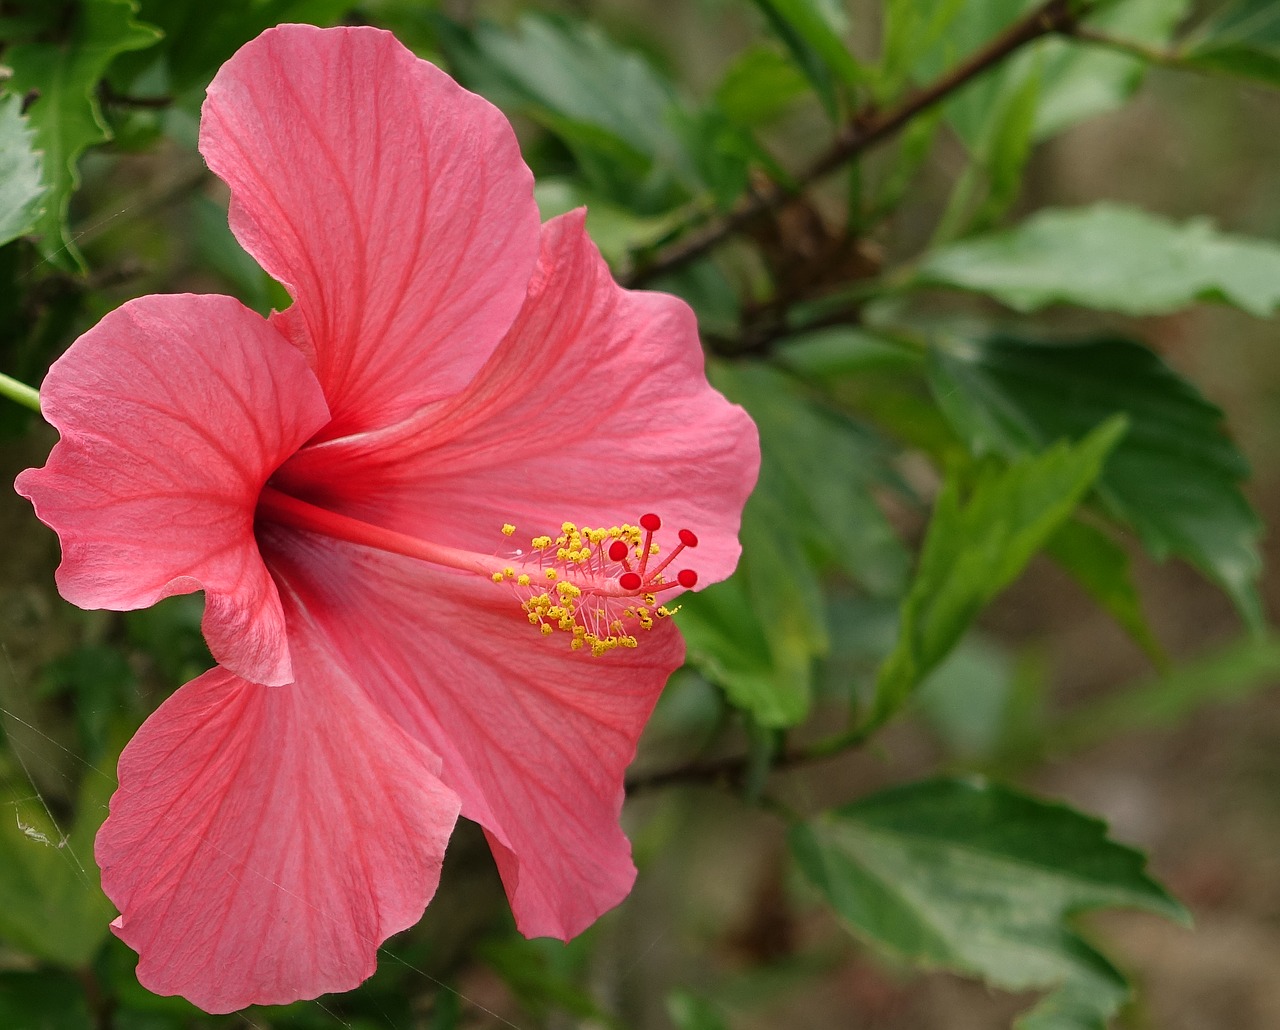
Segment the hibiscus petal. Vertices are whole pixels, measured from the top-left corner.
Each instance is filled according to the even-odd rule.
[[[254,509],[263,484],[280,462],[328,420],[319,385],[300,355],[263,319],[228,296],[148,296],[123,305],[82,336],[50,369],[41,390],[42,412],[62,435],[44,468],[21,473],[16,490],[31,500],[39,517],[59,534],[64,555],[56,577],[62,596],[81,607],[126,610],[145,607],[168,595],[205,589],[204,635],[217,661],[250,680],[273,685],[293,678],[280,601],[253,538]]]
[[[281,470],[281,481],[318,502],[374,523],[436,541],[490,553],[501,548],[500,526],[515,523],[522,538],[557,532],[564,519],[595,526],[613,526],[655,511],[667,525],[662,546],[674,544],[674,530],[689,527],[701,540],[690,560],[703,585],[728,577],[737,563],[739,514],[759,472],[759,439],[750,417],[707,384],[694,314],[683,301],[665,294],[619,288],[585,231],[580,210],[550,221],[544,226],[542,255],[524,309],[497,351],[464,392],[402,425],[356,439],[328,441],[301,451]]]
[[[104,890],[122,912],[112,929],[139,954],[138,980],[157,995],[181,994],[210,1013],[230,1012],[250,1004],[279,1004],[353,988],[373,973],[381,941],[418,921],[437,886],[444,850],[458,812],[458,798],[437,780],[438,759],[372,708],[365,696],[315,649],[306,629],[294,639],[298,682],[269,689],[216,669],[181,688],[148,719],[120,758],[120,784],[95,845]]]
[[[528,936],[571,938],[626,896],[636,875],[628,843],[619,826],[624,770],[634,756],[637,739],[668,676],[683,660],[683,642],[669,621],[659,623],[634,650],[618,649],[599,659],[569,649],[566,639],[545,639],[528,622],[514,594],[492,582],[304,533],[266,526],[263,545],[273,569],[298,596],[324,632],[332,663],[345,667],[395,721],[442,758],[441,779],[462,797],[462,814],[482,824],[489,836],[520,930]]]
[[[329,436],[384,425],[429,401],[456,392],[489,356],[520,307],[538,249],[538,213],[532,197],[532,176],[521,159],[513,130],[499,111],[405,49],[391,34],[370,28],[321,29],[288,24],[268,31],[246,45],[224,65],[210,85],[202,116],[200,148],[208,164],[232,189],[231,226],[241,242],[291,292],[296,304],[278,320],[284,331],[308,353],[335,415]]]

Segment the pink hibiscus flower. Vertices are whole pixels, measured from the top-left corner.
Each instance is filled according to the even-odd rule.
[[[676,298],[618,288],[574,212],[540,226],[527,169],[503,115],[377,29],[282,26],[249,43],[218,72],[203,109],[200,151],[232,191],[230,222],[240,242],[291,292],[294,305],[266,320],[226,296],[148,296],[127,303],[81,337],[47,374],[41,405],[62,436],[44,469],[24,471],[17,486],[61,539],[60,592],[81,607],[132,610],[178,592],[205,591],[204,635],[219,666],[180,689],[148,719],[119,760],[119,786],[95,846],[105,891],[121,911],[113,930],[139,953],[138,980],[157,994],[181,994],[212,1013],[349,989],[372,973],[379,942],[418,921],[437,884],[443,853],[459,811],[484,827],[522,933],[570,938],[628,894],[635,872],[619,823],[623,771],[664,682],[683,657],[682,639],[659,605],[685,587],[726,577],[736,564],[738,516],[758,470],[758,444],[751,420],[707,385],[692,312]]]

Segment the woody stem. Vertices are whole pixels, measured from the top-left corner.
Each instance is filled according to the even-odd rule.
[[[743,197],[729,212],[702,225],[646,260],[640,262],[623,284],[635,288],[691,262],[788,202],[816,182],[861,155],[864,151],[894,135],[912,120],[1023,47],[1045,36],[1073,33],[1081,19],[1099,5],[1099,0],[1046,0],[970,56],[922,88],[913,91],[892,106],[882,109],[870,105],[856,113],[822,154],[786,184],[773,182]]]

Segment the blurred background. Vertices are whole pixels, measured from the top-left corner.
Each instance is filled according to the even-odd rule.
[[[569,946],[517,937],[481,833],[466,827],[452,842],[440,890],[420,926],[387,943],[376,978],[353,995],[217,1018],[142,990],[132,978],[133,954],[105,930],[113,911],[99,891],[90,840],[105,811],[119,747],[163,697],[211,663],[199,634],[200,598],[175,598],[143,613],[80,612],[59,599],[53,583],[58,544],[22,499],[0,491],[0,1024],[9,1027],[525,1027],[971,1029],[1008,1026],[1033,998],[893,962],[851,936],[787,859],[786,824],[733,781],[661,773],[721,755],[760,755],[761,729],[728,703],[707,661],[676,673],[641,746],[625,820],[641,873],[630,899]],[[769,795],[807,813],[941,771],[986,772],[1106,818],[1115,839],[1149,853],[1151,871],[1195,916],[1194,930],[1144,914],[1109,912],[1084,919],[1088,934],[1135,983],[1137,994],[1116,1025],[1174,1030],[1265,1030],[1280,1026],[1280,691],[1280,638],[1248,634],[1227,595],[1180,560],[1154,561],[1132,536],[1123,540],[1151,631],[1170,659],[1163,669],[1055,563],[1038,556],[929,680],[909,714],[857,750],[772,772]],[[236,245],[226,226],[226,192],[194,148],[202,86],[233,49],[267,24],[292,19],[383,25],[513,116],[547,215],[600,195],[576,151],[511,83],[499,43],[546,31],[539,54],[554,67],[556,38],[580,56],[594,39],[606,77],[623,54],[658,72],[694,110],[726,95],[724,84],[747,51],[788,54],[764,5],[732,0],[613,0],[597,3],[245,3],[216,7],[142,0],[135,19],[164,30],[166,39],[112,56],[93,91],[112,138],[85,150],[68,217],[75,254],[21,240],[0,249],[0,368],[32,384],[73,338],[125,299],[151,292],[231,292],[262,312],[289,300]],[[1157,65],[1134,77],[1132,96],[1032,147],[1001,224],[1039,209],[1118,201],[1178,220],[1207,215],[1223,231],[1280,242],[1280,92],[1263,83]],[[1143,341],[1225,412],[1227,428],[1253,469],[1244,490],[1267,527],[1280,515],[1280,327],[1226,305],[1204,304],[1142,319],[1055,306],[1036,316],[1049,334],[1123,333]],[[844,727],[850,688],[893,646],[895,605],[823,569],[830,640],[811,654],[812,712],[791,739],[814,740]],[[929,146],[901,199],[851,251],[892,268],[929,244],[972,157],[945,128]],[[824,149],[832,131],[821,101],[778,59],[760,97],[788,98],[751,127],[760,144],[793,170]],[[869,490],[899,540],[918,547],[940,477],[926,449],[899,439],[883,459],[899,486]],[[682,198],[629,212],[609,198],[591,206],[591,229],[623,275],[690,210]],[[755,322],[691,278],[651,284],[682,291],[698,309],[710,349],[727,355]],[[12,405],[1,411],[0,480],[44,461],[54,434]],[[923,291],[913,298],[923,322],[1009,324],[1010,312],[981,297]],[[851,53],[868,62],[879,52],[883,5],[855,0],[842,6]],[[825,181],[796,218],[837,221],[851,185],[841,177]],[[0,2],[0,24],[11,33],[54,31],[43,4]],[[1261,592],[1268,614],[1280,610],[1274,534],[1263,531]],[[633,70],[616,97],[620,120],[644,118],[647,74]],[[866,176],[883,184],[903,157],[898,143],[865,158]],[[1223,4],[1185,5],[1178,26],[1205,24]]]

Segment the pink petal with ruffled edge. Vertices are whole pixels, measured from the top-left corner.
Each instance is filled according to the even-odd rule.
[[[290,24],[269,30],[243,47],[217,72],[202,111],[200,148],[210,166],[232,188],[231,226],[241,242],[292,294],[296,304],[275,321],[312,359],[335,419],[327,437],[386,425],[423,404],[458,391],[490,355],[520,307],[538,249],[538,213],[532,197],[532,177],[520,156],[514,133],[501,112],[404,48],[390,33],[368,28],[322,29]]]
[[[543,253],[524,308],[499,349],[464,392],[384,431],[307,446],[284,465],[275,481],[290,492],[372,523],[487,554],[513,546],[499,532],[503,522],[516,522],[521,537],[558,530],[564,518],[607,527],[655,511],[666,520],[666,548],[679,527],[694,529],[701,541],[688,560],[706,583],[726,577],[737,562],[739,513],[759,471],[758,439],[749,417],[707,385],[693,314],[683,302],[663,294],[628,292],[615,285],[576,212],[544,226]],[[527,622],[515,596],[491,583],[318,538],[282,535],[270,561],[306,597],[342,659],[397,721],[444,758],[443,779],[463,797],[463,813],[486,827],[523,933],[570,938],[625,896],[634,876],[629,847],[617,824],[625,766],[661,688],[682,659],[683,645],[672,624],[660,621],[635,650],[618,649],[598,659],[570,651],[563,637],[544,638]]]
[[[82,336],[50,370],[41,388],[42,412],[62,435],[44,468],[22,472],[15,488],[31,500],[39,517],[59,534],[64,555],[56,577],[62,597],[83,608],[137,609],[176,593],[206,590],[204,634],[215,658],[234,672],[256,682],[281,684],[292,678],[283,614],[274,584],[262,562],[253,535],[254,510],[263,484],[280,462],[328,420],[320,387],[301,356],[262,318],[227,296],[147,296],[123,305]]]
[[[437,780],[438,759],[387,720],[330,660],[302,615],[290,614],[298,682],[269,689],[215,669],[183,687],[150,717],[124,751],[119,766],[120,784],[95,845],[104,890],[122,912],[112,929],[139,954],[138,980],[157,995],[180,994],[211,1013],[230,1012],[251,1004],[279,1004],[353,988],[374,972],[379,943],[418,921],[437,886],[445,848],[458,812],[458,798]]]
[[[373,523],[488,554],[506,548],[498,529],[507,521],[518,526],[517,544],[541,533],[557,534],[564,519],[598,527],[636,522],[644,512],[656,512],[666,524],[659,541],[669,549],[679,528],[691,528],[701,542],[687,557],[703,585],[728,577],[737,563],[740,512],[759,472],[759,439],[750,417],[707,384],[694,314],[682,300],[661,293],[628,291],[617,286],[584,228],[581,210],[550,221],[543,228],[543,251],[524,309],[497,351],[464,392],[400,425],[356,439],[329,441],[303,449],[282,468],[279,480],[299,495]]]
[[[304,533],[266,526],[262,542],[272,566],[320,626],[333,663],[349,670],[383,711],[442,758],[441,779],[462,797],[463,814],[483,825],[489,837],[521,932],[570,939],[627,896],[635,875],[629,843],[619,827],[624,770],[634,756],[637,739],[668,676],[683,660],[683,642],[670,622],[661,622],[632,650],[617,650],[600,659],[569,650],[567,640],[543,638],[529,623],[512,593],[482,579]]]

